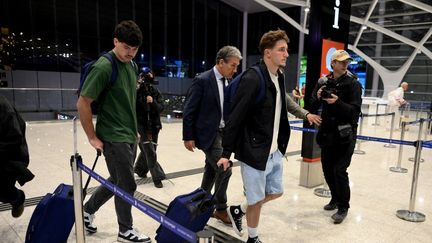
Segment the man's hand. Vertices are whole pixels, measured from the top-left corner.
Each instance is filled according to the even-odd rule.
[[[322,90],[327,86],[324,85],[320,87],[317,92],[317,98],[320,99],[321,99],[321,94]]]
[[[328,104],[333,104],[338,100],[338,96],[334,95],[336,94],[331,94],[332,98],[323,98],[322,100],[326,101]]]
[[[230,166],[229,160],[226,158],[220,158],[218,162],[217,163],[218,168],[219,166],[223,165],[223,168],[225,172]]]
[[[89,143],[97,150],[101,150],[99,151],[103,152],[103,149],[104,145],[102,141],[95,136],[94,138],[90,139],[89,138]]]
[[[320,116],[319,115],[311,114],[313,113],[308,113],[306,117],[310,125],[314,124],[318,126],[321,124],[322,120]]]
[[[153,97],[152,96],[148,96],[146,97],[147,103],[153,103]]]
[[[194,152],[195,147],[196,149],[195,145],[195,141],[193,140],[185,140],[184,143],[185,148],[190,151],[193,152]]]

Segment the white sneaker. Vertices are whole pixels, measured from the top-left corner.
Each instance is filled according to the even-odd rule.
[[[84,226],[87,232],[90,233],[95,233],[97,232],[97,228],[96,226],[92,224],[95,217],[95,216],[93,213],[92,215],[86,212],[83,212],[84,220]]]
[[[132,229],[125,232],[119,232],[118,235],[117,241],[122,242],[141,242],[150,243],[151,241],[151,239],[147,236],[138,232],[136,229]]]

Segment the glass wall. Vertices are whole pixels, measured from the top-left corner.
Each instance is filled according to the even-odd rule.
[[[42,1],[30,0],[2,0],[1,4],[0,17],[1,37],[0,50],[0,58],[3,69],[71,72],[78,72],[83,64],[95,58],[102,52],[111,50],[113,46],[112,33],[116,24],[121,20],[130,19],[135,20],[142,30],[144,35],[144,41],[136,57],[137,63],[141,66],[151,66],[158,76],[175,77],[179,78],[192,77],[214,65],[215,54],[220,47],[229,44],[241,48],[242,13],[218,0],[102,0],[46,0]]]

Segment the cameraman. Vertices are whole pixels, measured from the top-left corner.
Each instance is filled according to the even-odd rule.
[[[332,197],[330,202],[324,206],[324,210],[330,210],[339,209],[336,213],[331,216],[335,224],[341,223],[347,215],[349,207],[350,195],[349,179],[347,169],[350,164],[356,141],[357,125],[361,109],[361,87],[356,75],[347,70],[348,64],[353,60],[347,52],[343,50],[336,50],[331,57],[331,64],[333,71],[328,75],[319,79],[317,84],[312,94],[310,105],[312,111],[316,111],[322,104],[322,123],[319,129],[316,139],[321,148],[321,158],[323,171],[326,181],[330,188]]]
[[[134,172],[139,176],[145,178],[148,171],[150,171],[155,187],[159,188],[163,188],[162,180],[166,179],[165,173],[160,165],[157,161],[156,151],[158,139],[158,134],[162,127],[160,119],[160,114],[164,108],[161,94],[159,90],[153,86],[158,84],[157,80],[154,79],[154,75],[151,69],[145,66],[139,76],[136,105],[137,113],[138,131],[140,135],[139,147],[141,151],[134,166]]]

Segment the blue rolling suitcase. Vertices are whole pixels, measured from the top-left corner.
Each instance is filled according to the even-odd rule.
[[[53,193],[49,193],[44,196],[35,209],[29,223],[26,235],[25,242],[28,243],[66,242],[75,221],[74,214],[73,193],[71,185],[60,184]]]
[[[199,188],[190,193],[178,196],[170,203],[165,215],[169,218],[192,231],[197,232],[203,230],[213,212],[215,207],[213,201],[212,196],[203,189]],[[157,234],[155,238],[158,243],[177,243],[186,242],[184,239],[177,235],[167,228],[161,225],[156,232]]]
[[[204,228],[215,209],[214,195],[218,192],[216,191],[212,196],[210,192],[206,192],[203,188],[199,188],[187,194],[177,196],[168,206],[165,216],[171,219],[181,225],[194,232],[198,232],[204,229]],[[162,225],[160,225],[156,232],[157,234],[155,238],[158,243],[181,243],[188,242]],[[217,176],[220,176],[223,170],[220,166]],[[232,167],[233,163],[229,160],[229,166]]]
[[[47,193],[37,205],[33,213],[28,226],[26,234],[25,243],[55,243],[66,242],[68,238],[75,221],[74,207],[73,188],[71,185],[62,184],[57,187],[53,193]],[[87,190],[91,177],[89,176],[83,189],[83,199],[85,198]],[[102,153],[98,150],[97,155],[92,167],[92,171],[94,170],[99,157]]]

